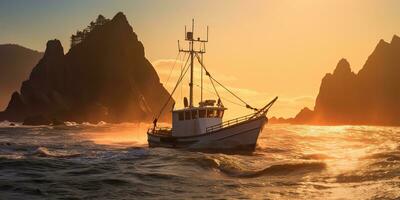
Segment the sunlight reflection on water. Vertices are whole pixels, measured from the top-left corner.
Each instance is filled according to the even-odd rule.
[[[258,140],[258,147],[254,153],[245,155],[233,154],[190,152],[180,149],[148,148],[146,132],[149,124],[103,124],[71,124],[65,127],[0,127],[0,197],[31,199],[38,196],[45,199],[57,199],[60,193],[66,198],[103,198],[108,197],[116,199],[152,199],[156,193],[159,199],[188,199],[195,198],[218,199],[393,199],[400,199],[400,128],[390,127],[358,126],[315,126],[267,125]],[[37,189],[42,192],[36,194]]]
[[[123,124],[120,124],[116,127],[112,126],[107,128],[106,130],[102,129],[98,130],[93,130],[86,132],[84,132],[78,136],[91,141],[97,144],[114,146],[115,147],[141,146],[147,146],[147,136],[146,134],[147,130],[151,125],[142,123],[138,124],[134,124],[127,123]]]
[[[400,157],[396,156],[400,154],[399,148],[400,144],[400,128],[392,127],[354,126],[302,126],[280,125],[270,125],[259,142],[265,147],[282,149],[282,145],[291,152],[284,157],[293,161],[300,159],[313,160],[321,160],[327,165],[326,170],[318,174],[310,174],[302,178],[303,182],[301,186],[296,191],[306,196],[315,198],[323,196],[326,199],[349,199],[386,198],[391,199],[400,197],[399,181],[400,169]],[[281,141],[275,143],[277,136]],[[305,195],[306,190],[309,195]],[[312,195],[316,192],[316,196]]]

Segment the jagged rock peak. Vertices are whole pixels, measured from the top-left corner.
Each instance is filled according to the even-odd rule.
[[[382,39],[381,39],[377,45],[374,51],[376,51],[382,49],[383,49],[389,46],[390,44]]]
[[[392,45],[400,45],[400,37],[396,35],[393,35],[391,42]]]
[[[348,61],[346,59],[342,58],[338,63],[335,69],[333,74],[335,75],[338,74],[346,74],[351,73],[351,70],[350,65]]]
[[[305,107],[299,112],[302,113],[308,113],[313,111],[309,108],[307,107]]]
[[[17,108],[22,106],[24,104],[21,98],[19,93],[18,92],[14,92],[7,107],[7,109],[17,109]]]
[[[115,22],[123,22],[128,23],[128,21],[124,13],[123,12],[119,12],[113,17],[112,21]]]
[[[49,40],[46,45],[45,56],[62,56],[64,55],[64,51],[60,41],[56,39],[52,40]]]

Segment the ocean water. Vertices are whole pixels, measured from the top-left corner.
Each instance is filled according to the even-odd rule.
[[[400,128],[390,127],[356,126],[315,126],[267,125],[259,138],[257,150],[250,154],[237,153],[233,154],[190,152],[183,150],[159,148],[148,148],[146,142],[146,125],[124,124],[115,125],[103,123],[95,125],[70,123],[66,126],[54,127],[30,127],[18,125],[11,127],[4,121],[0,126],[0,199],[400,199]]]

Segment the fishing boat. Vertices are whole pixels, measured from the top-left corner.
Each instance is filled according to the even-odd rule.
[[[192,23],[191,31],[187,31],[185,26],[185,40],[188,44],[187,49],[181,48],[179,41],[178,42],[179,53],[183,52],[187,57],[186,63],[181,68],[180,76],[167,101],[153,121],[153,127],[148,129],[147,133],[149,147],[158,147],[181,148],[213,150],[254,150],[256,146],[259,135],[268,121],[266,114],[277,99],[276,97],[262,108],[258,109],[248,104],[238,96],[214,78],[204,65],[203,60],[203,55],[206,51],[205,45],[208,41],[208,26],[207,29],[207,39],[194,38],[194,19]],[[189,96],[189,101],[185,96],[183,99],[184,107],[179,109],[172,108],[172,127],[161,127],[157,126],[158,119],[161,115],[165,108],[172,100],[172,96],[190,69]],[[217,84],[241,102],[245,108],[253,110],[251,114],[224,121],[223,117],[227,109],[223,104],[217,88]],[[196,59],[200,65],[201,71],[200,101],[198,105],[194,105],[193,90],[194,82],[194,63]],[[217,100],[207,99],[203,99],[203,73],[208,77],[217,96]]]

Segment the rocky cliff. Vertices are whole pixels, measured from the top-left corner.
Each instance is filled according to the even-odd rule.
[[[93,122],[103,121],[112,122],[121,122],[128,121],[132,122],[145,121],[151,121],[169,95],[162,85],[156,72],[150,62],[146,59],[143,45],[139,40],[123,13],[118,13],[113,19],[105,21],[85,32],[85,37],[80,42],[73,45],[68,53],[64,54],[63,48],[59,40],[52,40],[48,41],[44,56],[34,68],[31,73],[28,80],[24,81],[19,92],[14,92],[7,108],[0,116],[1,118],[13,121],[21,121],[28,117],[40,116],[41,118],[80,122],[84,121]],[[163,120],[168,120],[166,115]],[[173,102],[168,105],[172,107]]]
[[[27,78],[32,69],[38,62],[43,55],[43,53],[23,47],[18,45],[12,44],[2,44],[0,47],[0,110],[5,109],[12,93],[19,89],[21,82]]]
[[[311,109],[304,109],[293,119],[289,122],[303,124],[355,124],[378,125],[400,125],[400,47],[400,38],[395,35],[390,43],[381,40],[367,60],[362,69],[356,74],[351,71],[350,64],[344,59],[340,60],[333,73],[326,74],[322,81],[313,112]]]

